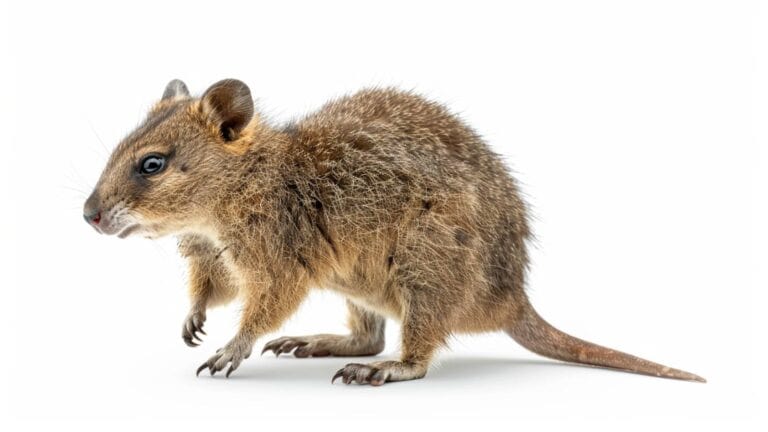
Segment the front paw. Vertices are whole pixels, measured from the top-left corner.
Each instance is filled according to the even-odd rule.
[[[185,320],[182,331],[182,338],[187,345],[191,347],[197,347],[202,340],[200,338],[197,334],[198,332],[204,335],[207,335],[203,330],[203,326],[206,319],[206,315],[205,310],[193,309],[188,315]]]
[[[242,360],[247,359],[251,354],[253,343],[239,336],[233,339],[224,347],[218,350],[217,352],[198,368],[196,373],[199,377],[200,372],[205,369],[209,370],[211,376],[225,368],[229,363],[230,365],[226,373],[227,379],[233,371],[241,364]]]

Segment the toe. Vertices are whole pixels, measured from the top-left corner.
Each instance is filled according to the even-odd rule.
[[[265,344],[261,353],[262,355],[266,352],[269,351],[273,351],[273,352],[284,343],[287,339],[286,337],[281,337],[277,339],[275,339]]]
[[[378,386],[383,385],[386,381],[388,377],[388,373],[386,371],[382,370],[377,370],[370,376],[369,381],[371,385]]]
[[[238,359],[236,359],[232,361],[232,362],[226,373],[226,378],[229,378],[230,374],[239,367],[240,364],[242,360]]]
[[[354,377],[358,384],[365,384],[370,382],[370,376],[374,373],[379,371],[368,366],[365,366],[358,369]]]

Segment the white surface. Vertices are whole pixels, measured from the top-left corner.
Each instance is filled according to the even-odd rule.
[[[767,94],[766,15],[755,4],[734,1],[548,2],[502,5],[396,2],[374,4],[314,2],[177,4],[33,3],[3,4],[3,135],[3,222],[3,300],[2,380],[4,419],[20,428],[111,425],[128,428],[158,420],[185,421],[194,428],[353,428],[479,426],[509,428],[524,420],[535,426],[641,429],[678,426],[757,428],[764,416],[765,335],[764,250]],[[229,380],[194,377],[194,369],[235,333],[237,307],[210,312],[204,346],[190,350],[179,336],[187,305],[183,264],[171,241],[121,240],[99,236],[82,221],[81,206],[100,172],[110,149],[137,123],[171,78],[182,78],[196,94],[224,76],[247,81],[265,113],[280,122],[319,106],[324,100],[374,83],[414,89],[448,104],[482,134],[516,171],[536,215],[530,294],[542,315],[571,334],[705,376],[710,383],[703,385],[559,364],[527,353],[502,334],[457,338],[424,380],[375,388],[329,384],[331,376],[347,359],[250,358]],[[316,294],[284,328],[283,335],[345,330],[343,301],[330,294]],[[397,327],[389,323],[386,357],[397,354]],[[224,426],[225,420],[244,420],[242,425]]]

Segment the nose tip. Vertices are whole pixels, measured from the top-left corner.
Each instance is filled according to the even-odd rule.
[[[95,210],[91,212],[87,212],[83,215],[86,222],[90,224],[97,225],[98,225],[101,219],[101,214],[99,210]]]

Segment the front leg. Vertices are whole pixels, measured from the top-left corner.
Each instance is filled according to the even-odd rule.
[[[246,298],[239,329],[238,334],[197,369],[198,374],[207,368],[212,376],[222,370],[229,364],[226,377],[239,367],[242,361],[250,356],[255,340],[263,334],[277,330],[288,317],[296,311],[307,294],[308,284],[304,281],[292,281],[288,282],[273,283],[268,286],[260,286],[256,283],[250,283],[246,288],[251,295]],[[254,276],[246,278],[247,281],[257,280]]]
[[[277,357],[282,353],[291,353],[298,358],[330,356],[372,356],[380,353],[384,348],[385,318],[378,314],[361,308],[348,300],[347,304],[349,312],[348,325],[351,331],[349,335],[320,334],[309,336],[285,336],[269,342],[263,347],[262,354],[270,349]]]
[[[228,302],[235,297],[237,290],[230,280],[228,271],[221,260],[221,251],[205,238],[193,235],[180,237],[179,246],[180,253],[188,259],[189,271],[189,284],[190,310],[184,322],[182,329],[182,337],[187,346],[196,347],[202,341],[197,333],[205,334],[203,327],[206,317],[206,312],[209,307]]]

